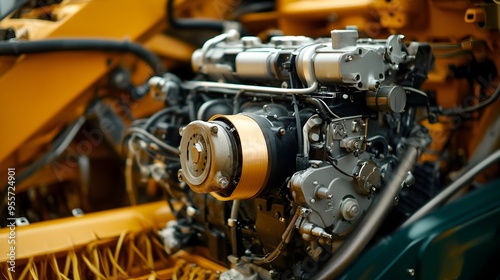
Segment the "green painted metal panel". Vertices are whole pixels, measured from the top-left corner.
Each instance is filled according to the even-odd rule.
[[[496,181],[470,193],[466,196],[437,210],[413,224],[386,237],[366,251],[339,279],[488,279],[500,279],[500,181]]]

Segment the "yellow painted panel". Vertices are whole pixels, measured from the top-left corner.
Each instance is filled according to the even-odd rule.
[[[66,53],[52,53],[27,56],[4,75],[0,77],[0,87],[2,92],[0,96],[0,111],[4,117],[0,118],[0,131],[8,133],[8,137],[2,137],[0,148],[0,162],[4,159],[49,122],[58,117],[61,112],[86,89],[109,70],[106,64],[107,55],[99,52],[86,53],[76,52]],[[71,120],[58,119],[59,123]]]
[[[2,137],[0,144],[0,162],[2,162],[25,142],[28,138],[33,137],[50,123],[68,123],[72,116],[60,114],[70,105],[74,103],[81,95],[85,91],[109,71],[106,61],[110,55],[100,52],[74,52],[64,53],[55,53],[33,54],[22,57],[11,69],[6,71],[0,78],[0,111],[4,117],[0,118],[0,130],[9,135]],[[132,41],[143,39],[153,28],[157,28],[165,19],[165,1],[151,0],[136,1],[132,0],[93,0],[80,7],[74,15],[68,15],[62,20],[56,23],[50,22],[44,23],[51,26],[51,32],[45,36],[56,38],[67,37],[108,38],[126,39]],[[27,20],[26,24],[31,26],[35,23],[43,25],[41,21]],[[34,38],[41,38],[35,34],[30,35]],[[18,24],[22,20],[15,20]]]

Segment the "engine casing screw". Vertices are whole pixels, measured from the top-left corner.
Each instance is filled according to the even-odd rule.
[[[210,130],[212,134],[217,135],[218,131],[218,127],[217,126],[213,126]]]
[[[229,185],[229,182],[227,178],[226,177],[222,177],[220,178],[219,178],[218,182],[220,187],[225,188]]]

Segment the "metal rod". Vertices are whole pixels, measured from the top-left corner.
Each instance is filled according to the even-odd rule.
[[[221,88],[237,90],[241,90],[253,92],[261,92],[277,94],[305,94],[312,93],[317,88],[318,84],[317,82],[313,82],[310,87],[304,88],[292,88],[294,89],[286,88],[278,88],[274,87],[260,86],[240,84],[233,84],[216,82],[204,81],[190,81],[188,82],[184,82],[182,86],[187,89],[210,88]]]
[[[230,218],[234,224],[230,225],[231,229],[230,228],[231,234],[231,241],[232,253],[235,257],[239,257],[238,254],[238,239],[237,241],[238,235],[238,227],[237,222],[241,201],[239,200],[234,200],[232,206],[231,211]]]
[[[425,216],[444,203],[452,197],[456,193],[464,187],[468,185],[478,174],[484,170],[500,160],[500,150],[497,150],[492,154],[484,160],[474,165],[466,171],[463,175],[459,177],[452,183],[432,199],[411,216],[400,228],[402,228],[408,225]]]
[[[304,75],[306,82],[309,86],[306,88],[279,88],[275,87],[261,86],[241,84],[234,84],[217,82],[207,81],[192,81],[184,82],[181,86],[188,90],[192,90],[202,88],[220,88],[237,90],[255,92],[261,92],[273,94],[295,94],[299,95],[312,93],[317,89],[319,84],[317,80],[314,75],[313,63],[307,63]],[[311,57],[315,53],[316,49],[323,45],[319,44],[307,49],[304,56]],[[207,43],[203,46],[202,52],[209,50],[204,47]]]

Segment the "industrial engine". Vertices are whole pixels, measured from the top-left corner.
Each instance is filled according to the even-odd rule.
[[[253,279],[259,275],[264,279],[285,275],[308,279],[316,273],[311,267],[322,267],[339,246],[344,243],[356,228],[373,226],[368,219],[381,221],[378,208],[389,209],[402,188],[413,185],[412,168],[420,153],[431,142],[427,130],[415,122],[416,112],[429,110],[427,95],[419,90],[433,64],[433,58],[428,44],[415,42],[405,43],[403,35],[393,35],[384,40],[358,38],[358,30],[333,30],[330,38],[314,39],[302,36],[276,36],[264,43],[257,37],[240,37],[238,31],[231,30],[208,41],[192,55],[192,68],[199,76],[194,80],[184,81],[170,74],[148,80],[157,98],[165,101],[169,106],[131,129],[129,144],[135,156],[138,163],[145,152],[154,154],[155,161],[140,163],[141,168],[147,169],[168,186],[185,205],[178,213],[178,219],[170,223],[161,233],[168,251],[173,252],[193,243],[208,248],[211,257],[220,262],[232,262],[235,268],[222,274],[222,279]],[[139,137],[141,130],[154,135],[163,134],[166,147],[145,141]],[[179,159],[173,157],[178,152],[172,147],[179,147]]]
[[[500,0],[334,0],[163,0],[0,0],[0,185],[0,274],[8,280],[94,279],[257,280],[294,279],[500,279],[500,187],[500,88],[497,68],[500,64]]]

